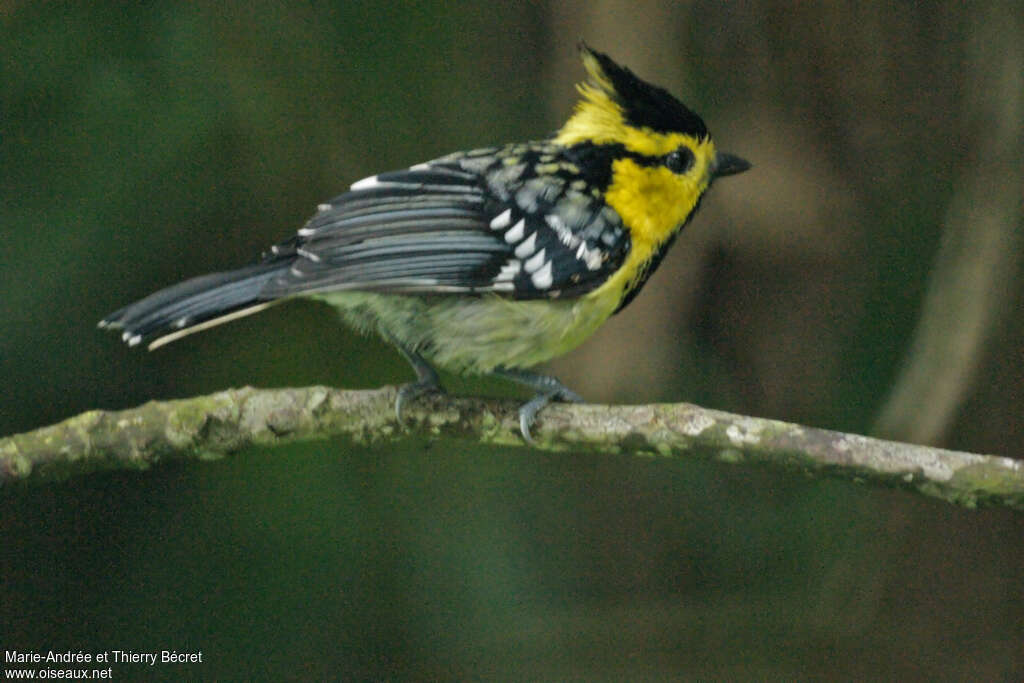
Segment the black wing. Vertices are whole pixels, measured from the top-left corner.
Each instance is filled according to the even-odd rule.
[[[295,237],[274,247],[262,262],[242,269],[203,276],[163,289],[108,316],[100,326],[124,330],[124,339],[133,345],[153,338],[150,349],[197,331],[261,310],[282,298],[302,294],[350,290],[402,293],[494,293],[521,299],[580,295],[601,285],[621,264],[631,245],[618,217],[579,177],[579,172],[548,143],[535,143],[454,155],[405,170],[371,177],[353,185],[350,191],[325,204]]]
[[[298,294],[351,290],[399,293],[495,293],[526,299],[581,294],[598,286],[620,265],[630,245],[617,214],[598,197],[583,190],[569,171],[538,174],[537,163],[553,157],[550,146],[538,145],[481,150],[446,157],[401,171],[381,174],[359,181],[346,193],[323,205],[296,237],[275,247],[268,259],[294,258],[291,267],[266,283],[261,293],[265,300]]]

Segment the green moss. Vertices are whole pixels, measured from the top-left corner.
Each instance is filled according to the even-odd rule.
[[[959,489],[975,490],[980,492],[1003,495],[1016,493],[1024,496],[1024,473],[1018,471],[995,467],[988,463],[979,463],[960,468],[954,474],[950,481],[951,485]]]

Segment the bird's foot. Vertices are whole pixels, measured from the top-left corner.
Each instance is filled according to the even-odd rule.
[[[416,372],[417,380],[399,387],[395,403],[395,412],[398,422],[402,423],[402,410],[406,403],[426,394],[445,394],[437,373],[431,365],[425,361],[421,355],[415,351],[406,347],[394,339],[389,337]]]
[[[531,445],[535,444],[531,434],[531,430],[540,411],[553,401],[582,403],[584,400],[554,377],[520,370],[499,368],[493,372],[499,376],[533,388],[540,391],[535,397],[520,407],[519,412],[520,431],[525,441]]]
[[[395,403],[395,414],[398,422],[403,422],[402,412],[405,405],[419,397],[428,394],[444,394],[445,391],[438,381],[436,374],[434,377],[422,378],[414,382],[408,383],[399,387]]]

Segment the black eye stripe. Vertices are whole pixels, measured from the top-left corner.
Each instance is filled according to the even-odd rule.
[[[677,174],[685,173],[693,167],[695,160],[693,151],[688,147],[683,145],[665,155],[657,156],[650,156],[626,149],[621,143],[595,145],[589,142],[575,144],[566,151],[566,157],[581,169],[581,174],[590,186],[604,192],[611,180],[613,162],[622,159],[629,159],[641,167],[650,168],[664,167]]]
[[[629,158],[641,166],[648,167],[664,166],[674,173],[679,174],[687,173],[693,166],[696,160],[691,149],[685,146],[681,146],[664,156],[656,157],[644,155],[623,149],[620,154],[620,158]]]

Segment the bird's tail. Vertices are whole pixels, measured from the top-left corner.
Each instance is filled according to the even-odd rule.
[[[273,278],[287,271],[288,265],[279,261],[262,263],[236,270],[197,277],[156,292],[111,314],[99,323],[100,328],[123,330],[122,337],[131,347],[147,340],[150,350],[196,332],[263,310],[281,299],[260,296],[264,285]]]

